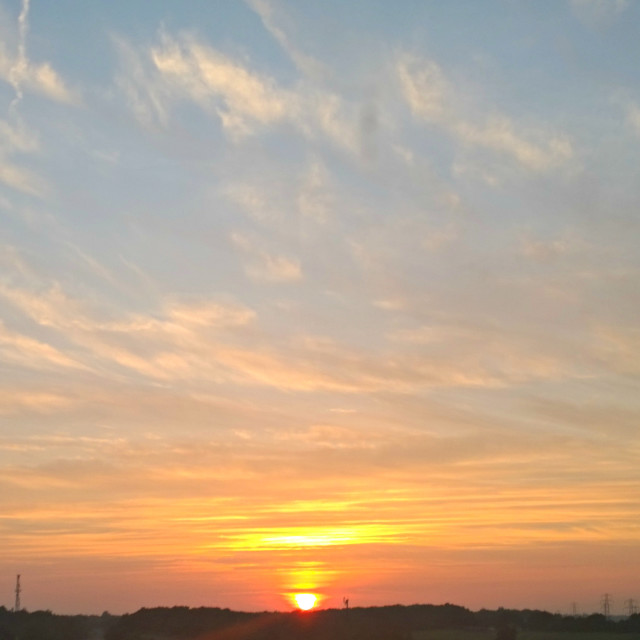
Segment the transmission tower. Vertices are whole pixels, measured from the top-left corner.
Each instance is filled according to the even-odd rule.
[[[629,616],[633,615],[637,612],[638,608],[635,600],[633,599],[627,599],[624,604],[627,610]]]
[[[602,604],[603,612],[605,617],[608,618],[610,617],[611,604],[611,600],[610,595],[611,594],[605,593],[602,598]]]
[[[577,608],[577,604],[576,602],[572,602],[572,616],[575,617],[578,615]]]
[[[20,574],[18,574],[16,578],[15,597],[14,612],[17,612],[21,610],[21,606],[20,597],[21,591],[22,591],[20,583]]]

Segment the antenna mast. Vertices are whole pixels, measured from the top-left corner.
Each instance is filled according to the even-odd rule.
[[[16,578],[15,597],[14,612],[17,612],[21,610],[21,606],[20,595],[22,590],[20,583],[20,574],[18,574]]]

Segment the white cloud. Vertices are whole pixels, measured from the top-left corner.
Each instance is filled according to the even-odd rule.
[[[409,167],[414,167],[416,163],[415,156],[414,152],[410,149],[403,145],[397,144],[393,146],[393,150],[400,159]]]
[[[6,355],[12,362],[37,368],[43,363],[49,366],[75,367],[79,369],[98,369],[106,376],[119,376],[123,368],[152,380],[195,378],[214,380],[224,377],[224,368],[219,366],[216,352],[220,347],[217,336],[222,333],[229,335],[242,330],[253,322],[254,314],[251,310],[232,304],[205,302],[188,304],[173,302],[166,303],[159,317],[152,315],[129,315],[118,321],[103,321],[82,302],[68,295],[56,284],[36,292],[32,287],[20,287],[5,285],[0,286],[0,295],[15,308],[41,327],[46,327],[52,339],[66,346],[62,351],[45,342],[5,330],[0,335],[0,352],[3,344]]]
[[[268,0],[247,0],[247,4],[257,13],[262,21],[265,28],[274,38],[294,63],[296,67],[310,77],[316,78],[320,78],[328,73],[327,69],[318,61],[312,57],[301,52],[297,47],[292,44],[291,39],[286,33],[287,29],[283,28],[282,23],[286,22],[286,18],[276,5]]]
[[[45,290],[36,292],[25,288],[14,287],[3,284],[0,288],[0,295],[19,309],[26,315],[41,326],[59,328],[71,325],[80,328],[86,326],[85,315],[80,304],[69,297],[57,283]]]
[[[0,320],[0,353],[4,362],[19,364],[28,368],[70,367],[80,369],[85,368],[82,364],[50,345],[17,332],[9,330]]]
[[[495,116],[488,119],[485,125],[479,127],[468,122],[458,121],[452,130],[464,144],[475,145],[510,155],[516,159],[520,164],[532,170],[543,171],[565,163],[573,154],[571,144],[566,136],[555,136],[545,140],[530,141],[515,130],[513,122],[504,116]]]
[[[453,102],[452,89],[446,80],[440,67],[433,61],[405,57],[398,65],[398,72],[405,97],[414,113],[430,123],[453,123],[455,119],[447,107]]]
[[[138,120],[146,126],[167,126],[172,105],[181,101],[188,101],[198,105],[204,112],[216,116],[229,136],[238,140],[269,127],[287,123],[308,139],[325,140],[351,153],[359,153],[360,147],[357,132],[357,110],[337,95],[308,83],[304,83],[288,88],[281,87],[274,79],[253,71],[244,63],[234,60],[214,48],[200,42],[192,35],[182,34],[178,38],[161,32],[158,44],[147,50],[137,50],[123,40],[114,39],[122,61],[121,70],[116,79],[116,85],[124,95],[128,105]]]
[[[263,254],[261,257],[261,264],[252,264],[247,267],[247,274],[255,280],[262,280],[270,282],[279,282],[296,281],[302,279],[302,271],[299,262],[282,256]]]
[[[76,92],[70,90],[62,79],[49,63],[43,63],[41,64],[30,64],[24,72],[22,79],[26,88],[56,101],[75,105],[79,104],[80,99]]]
[[[303,279],[303,274],[299,261],[281,255],[270,253],[257,246],[255,242],[240,234],[234,233],[232,237],[232,242],[248,256],[249,261],[245,269],[248,276],[254,280],[276,283],[297,281]]]
[[[0,157],[0,182],[12,188],[27,194],[36,196],[41,195],[46,188],[44,181],[38,176],[29,170],[18,166]]]
[[[212,48],[201,44],[191,37],[184,37],[179,41],[164,34],[159,45],[151,50],[151,58],[158,72],[178,90],[207,110],[212,110],[219,115],[224,126],[236,135],[249,132],[253,123],[268,124],[276,122],[284,117],[290,97],[276,87],[274,82],[253,73]]]
[[[80,103],[80,97],[77,92],[71,90],[49,62],[35,63],[30,60],[27,55],[26,39],[28,32],[28,23],[29,1],[23,0],[23,5],[18,21],[18,40],[16,44],[16,52],[12,54],[8,49],[8,37],[4,42],[0,42],[0,78],[11,84],[15,92],[15,98],[12,104],[13,111],[22,99],[24,90],[39,94],[58,102],[76,104]]]
[[[13,126],[9,121],[0,120],[0,181],[10,187],[31,195],[41,195],[46,189],[45,181],[27,168],[19,166],[15,161],[15,155],[33,153],[39,151],[39,144],[37,136],[31,131],[29,131],[20,118],[15,118],[16,122]]]
[[[543,262],[564,256],[576,250],[580,245],[578,241],[565,237],[561,237],[550,240],[541,240],[528,236],[523,238],[521,245],[521,253],[526,257],[536,261]]]
[[[425,248],[431,251],[437,251],[449,245],[457,239],[459,235],[459,231],[453,223],[449,223],[440,228],[429,229],[426,233],[422,243]]]
[[[18,22],[17,37],[4,24],[0,33],[0,79],[10,83],[13,88],[15,95],[9,107],[10,121],[0,120],[0,182],[14,189],[30,195],[42,196],[47,189],[45,181],[25,167],[18,164],[15,159],[15,155],[33,153],[39,150],[38,139],[34,132],[28,130],[19,113],[18,108],[23,97],[23,90],[31,91],[61,102],[73,103],[77,101],[77,96],[67,89],[63,81],[48,62],[37,64],[31,62],[27,55],[28,16],[30,7],[29,0],[23,0]],[[14,52],[10,52],[12,43]]]
[[[554,376],[562,372],[562,365],[556,358],[540,353],[532,354],[516,343],[507,346],[494,335],[480,338],[468,332],[448,333],[439,328],[434,328],[433,350],[422,350],[423,338],[399,333],[396,344],[404,343],[408,347],[389,350],[381,347],[370,349],[354,348],[328,338],[301,335],[288,339],[286,344],[274,343],[257,327],[255,313],[246,307],[207,301],[195,303],[168,302],[158,313],[127,315],[119,320],[106,322],[98,319],[81,302],[70,297],[58,285],[36,292],[3,285],[1,292],[4,298],[31,320],[47,330],[51,343],[3,330],[0,343],[5,359],[25,367],[89,370],[118,381],[124,372],[133,373],[151,382],[184,381],[191,384],[228,382],[264,385],[277,388],[304,391],[331,390],[343,393],[410,392],[422,388],[450,386],[500,386],[515,380]],[[266,255],[261,263],[255,263],[253,277],[265,281],[295,280],[300,277],[299,266],[287,259]],[[237,236],[235,240],[251,250],[253,246]],[[63,351],[52,344],[65,345]]]
[[[314,117],[312,122],[315,126],[319,126],[320,131],[326,134],[333,143],[353,153],[358,153],[361,146],[358,139],[357,130],[354,123],[358,120],[355,112],[352,108],[350,117],[346,117],[347,106],[343,100],[337,95],[325,92],[317,92],[315,95],[311,94],[311,98],[304,105],[304,109],[309,109],[309,113]],[[304,127],[304,120],[302,116],[301,121]]]
[[[372,301],[373,306],[383,310],[392,312],[401,311],[406,308],[406,301],[402,299],[394,298],[396,299],[381,299]]]
[[[122,69],[116,80],[116,84],[124,94],[137,119],[147,126],[156,124],[167,126],[171,104],[180,101],[192,101],[206,112],[217,116],[228,133],[235,137],[242,137],[253,132],[256,126],[271,125],[283,119],[287,110],[296,109],[295,99],[286,92],[279,89],[273,81],[251,72],[246,67],[211,47],[200,43],[193,36],[187,35],[176,38],[161,32],[158,44],[147,50],[137,50],[122,39],[114,39],[122,61]]]
[[[127,42],[123,39],[114,37],[113,42],[120,58],[123,71],[115,78],[116,86],[124,96],[128,106],[132,111],[139,122],[148,127],[156,125],[166,125],[168,120],[168,106],[169,98],[168,91],[159,75],[154,72],[153,66],[147,57],[141,55]]]
[[[279,226],[283,224],[286,218],[287,204],[284,197],[276,187],[275,181],[271,181],[270,187],[256,184],[258,179],[240,183],[235,181],[224,189],[225,196],[232,202],[238,206],[255,221],[267,226]]]
[[[23,122],[19,120],[15,125],[11,125],[8,121],[0,120],[0,154],[5,154],[17,152],[25,153],[39,150],[39,144],[37,136],[32,131],[28,131]]]
[[[187,327],[191,330],[197,330],[201,328],[208,328],[218,330],[230,329],[248,326],[256,320],[256,314],[253,310],[243,306],[206,301],[192,304],[175,302],[168,304],[165,312],[169,322],[182,327]]]
[[[491,150],[513,158],[522,166],[533,171],[544,171],[562,165],[573,157],[572,145],[566,136],[549,134],[543,131],[519,130],[511,119],[501,114],[491,114],[483,118],[484,122],[479,123],[465,115],[458,106],[460,99],[455,89],[445,76],[441,68],[434,61],[405,56],[398,62],[397,71],[405,98],[415,116],[428,123],[442,128],[463,145]]]
[[[315,161],[309,167],[304,176],[299,191],[297,199],[297,205],[301,215],[318,223],[324,223],[330,218],[332,209],[332,199],[329,188],[329,173],[324,164],[319,161]]]
[[[66,396],[54,393],[38,390],[31,391],[23,389],[0,389],[0,414],[9,414],[18,413],[24,411],[34,411],[40,413],[54,413],[66,408],[72,407],[75,403],[73,399]],[[0,334],[0,342],[3,338]]]

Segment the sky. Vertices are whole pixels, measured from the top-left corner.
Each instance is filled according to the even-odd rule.
[[[606,592],[618,614],[627,598],[639,599],[640,558],[640,213],[640,2],[629,0],[410,0],[84,1],[0,0],[0,606],[13,607],[16,574],[21,574],[23,607],[65,613],[121,613],[158,605],[216,606],[248,611],[290,610],[295,592],[316,592],[321,607],[427,603],[587,612],[600,610]]]

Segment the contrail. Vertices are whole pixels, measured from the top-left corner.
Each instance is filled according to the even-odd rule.
[[[25,74],[28,66],[28,62],[26,52],[26,42],[28,30],[28,17],[30,0],[23,0],[22,5],[22,9],[18,19],[19,38],[17,59],[10,70],[9,78],[16,95],[9,108],[10,113],[14,112],[23,96],[21,85],[21,81]]]

